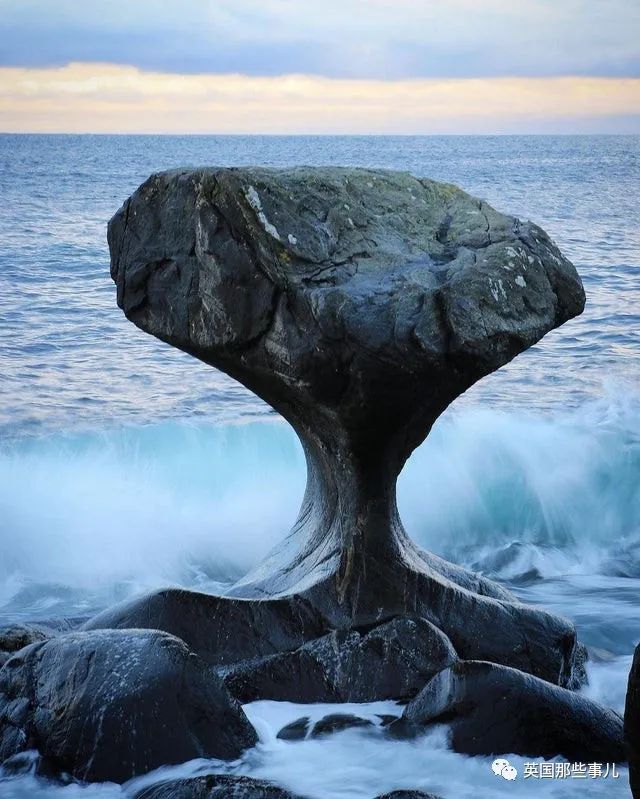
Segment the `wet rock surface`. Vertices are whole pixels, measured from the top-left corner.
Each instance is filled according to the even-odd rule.
[[[13,654],[31,643],[47,640],[53,634],[51,630],[44,625],[28,624],[16,624],[0,628],[0,653],[7,655]]]
[[[278,739],[290,741],[300,741],[305,739],[322,737],[350,729],[371,729],[376,727],[383,728],[397,721],[399,717],[394,715],[377,715],[375,719],[362,717],[352,713],[335,712],[327,715],[312,724],[308,716],[297,719],[284,726],[277,734]]]
[[[21,776],[29,774],[46,779],[52,780],[60,784],[67,784],[71,782],[72,778],[65,774],[61,774],[56,768],[54,764],[47,758],[42,756],[35,750],[27,750],[14,755],[1,763],[1,773],[3,778],[10,777]]]
[[[310,738],[319,738],[349,729],[360,728],[369,728],[374,726],[373,721],[352,714],[338,713],[334,713],[326,716],[315,723],[310,734]]]
[[[108,609],[84,624],[83,629],[161,629],[182,639],[207,662],[216,666],[234,665],[241,661],[296,649],[308,641],[329,633],[328,621],[302,597],[297,596],[250,602],[235,598],[169,588],[126,601]]]
[[[291,793],[286,790],[271,783],[250,778],[226,775],[210,775],[181,780],[166,781],[146,788],[136,793],[132,799],[308,799],[303,796]],[[440,799],[434,795],[420,791],[406,790],[399,790],[375,798],[378,799]]]
[[[305,716],[295,720],[286,725],[277,733],[277,739],[292,741],[298,741],[303,740],[306,738],[311,726],[309,717]]]
[[[216,674],[222,674],[240,697],[322,701],[410,697],[433,673],[457,675],[450,688],[473,699],[463,715],[455,701],[454,745],[473,750],[486,706],[473,688],[482,681],[484,694],[504,690],[526,700],[535,684],[542,699],[568,703],[553,684],[574,686],[582,676],[582,657],[573,626],[567,620],[524,605],[499,585],[418,549],[406,534],[396,507],[395,482],[406,460],[447,406],[461,393],[582,310],[585,296],[576,271],[539,227],[502,214],[455,187],[399,173],[359,169],[208,169],[174,171],[150,177],[108,224],[111,269],[120,306],[133,324],[236,378],[290,422],[300,438],[307,458],[307,488],[298,518],[290,533],[262,564],[219,597],[169,588],[113,607],[85,623],[80,631],[29,639],[0,669],[0,760],[34,748],[58,769],[84,780],[125,780],[159,766],[201,757],[231,759],[256,742],[255,732]],[[200,777],[146,790],[148,797],[289,797],[280,788],[244,777]],[[584,739],[591,711],[607,729],[589,742],[610,756],[617,728],[614,718],[581,705],[577,724]],[[505,710],[492,730],[492,748],[531,742],[509,719]],[[497,667],[489,676],[462,671],[457,658],[512,666],[523,673]],[[323,723],[333,730],[348,722],[336,718]],[[424,708],[424,692],[411,705]],[[566,730],[559,721],[551,737]]]
[[[256,742],[255,732],[241,709],[207,665],[175,637],[156,631],[108,631],[88,633],[66,633],[20,650],[0,669],[0,762],[27,750],[36,749],[54,769],[84,780],[121,782],[166,764],[180,763],[198,757],[233,759]]]
[[[209,662],[225,665],[291,651],[334,630],[364,629],[401,616],[422,617],[443,631],[460,657],[506,664],[566,686],[575,678],[576,634],[568,621],[524,606],[498,585],[419,550],[405,534],[396,508],[395,481],[405,461],[449,403],[480,378],[500,367],[555,327],[583,311],[584,293],[576,271],[539,227],[502,214],[455,187],[401,173],[351,168],[241,169],[205,168],[152,175],[127,201],[108,226],[112,276],[117,285],[119,306],[136,326],[222,370],[262,397],[295,427],[307,456],[308,484],[300,515],[289,536],[261,565],[222,597],[164,591],[103,613],[87,627],[155,627],[177,635]]]
[[[624,720],[624,733],[627,757],[629,764],[631,789],[634,799],[640,798],[640,645],[635,651],[631,669],[629,675]]]
[[[87,619],[71,619],[64,618],[54,620],[26,623],[17,623],[0,628],[0,667],[16,652],[33,643],[44,641],[58,634],[72,630],[84,623]]]
[[[484,662],[458,662],[432,679],[417,697],[408,704],[401,720],[389,727],[389,732],[403,738],[413,728],[440,721],[450,724],[452,749],[460,753],[478,755],[518,754],[549,759],[559,755],[573,762],[622,762],[626,760],[623,738],[623,722],[618,714],[580,695],[518,671]]]
[[[441,631],[425,620],[404,618],[391,621],[362,634],[357,631],[336,632],[310,642],[294,651],[240,664],[230,669],[223,678],[230,692],[242,702],[267,699],[307,702],[364,702],[382,699],[407,699],[413,697],[430,677],[455,661],[457,657],[451,643]]]
[[[286,790],[271,783],[246,777],[226,775],[208,775],[182,780],[175,780],[159,783],[144,789],[135,794],[133,799],[304,799],[304,797],[291,793]]]
[[[440,799],[440,798],[431,793],[415,790],[397,790],[378,797],[375,799]]]

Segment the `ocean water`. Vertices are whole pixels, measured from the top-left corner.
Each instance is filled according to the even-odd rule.
[[[129,194],[150,172],[186,164],[352,164],[396,168],[458,184],[504,211],[541,223],[578,268],[588,293],[586,311],[456,401],[408,463],[399,481],[399,506],[408,531],[422,545],[504,582],[526,600],[571,617],[592,653],[587,694],[621,711],[631,655],[640,633],[640,137],[148,137],[0,136],[0,622],[87,615],[144,589],[172,584],[215,590],[250,568],[283,536],[295,517],[304,487],[305,464],[295,435],[268,407],[232,380],[138,331],[119,313],[108,271],[105,223]],[[277,729],[306,709],[281,703],[255,703],[246,709],[260,734],[260,744],[237,765],[197,762],[145,778],[223,769],[267,777],[313,799],[366,799],[397,787],[427,788],[447,798],[629,796],[624,770],[619,780],[523,780],[523,758],[511,758],[521,774],[513,784],[494,777],[487,758],[465,758],[447,751],[444,730],[436,729],[417,741],[388,743],[379,732],[348,731],[326,740],[291,744],[275,740]],[[139,785],[55,787],[28,777],[0,779],[0,797],[123,797]]]

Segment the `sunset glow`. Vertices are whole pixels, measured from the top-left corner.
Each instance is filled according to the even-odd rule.
[[[262,77],[239,75],[185,75],[143,71],[138,68],[105,64],[76,63],[58,69],[0,68],[0,129],[9,132],[202,133],[378,133],[533,132],[555,128],[606,130],[610,117],[631,130],[640,114],[640,79],[591,77],[414,79],[389,81],[342,79],[300,75]]]

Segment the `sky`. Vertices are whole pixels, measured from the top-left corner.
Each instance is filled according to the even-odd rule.
[[[222,133],[640,133],[640,0],[320,0],[6,0],[0,0],[0,130],[8,132]]]

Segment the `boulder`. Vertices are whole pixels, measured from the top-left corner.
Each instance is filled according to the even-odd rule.
[[[234,759],[256,742],[256,735],[238,703],[232,698],[210,668],[179,639],[159,631],[101,631],[69,633],[24,647],[0,669],[0,763],[25,750],[36,749],[56,769],[83,780],[122,782],[163,765],[180,763],[198,757]]]
[[[629,765],[631,791],[634,799],[640,799],[640,644],[635,650],[633,661],[629,676],[624,719],[624,732],[627,757]]]
[[[208,775],[186,779],[165,781],[148,787],[136,793],[132,799],[305,799],[271,783],[242,776],[222,775]]]
[[[244,660],[296,649],[306,642],[329,633],[327,620],[302,597],[291,597],[268,599],[256,602],[174,588],[168,588],[122,602],[98,614],[83,625],[83,630],[112,629],[161,629],[185,641],[189,647],[208,663],[217,666],[230,666]]]
[[[326,716],[315,723],[310,734],[310,738],[319,738],[349,729],[358,728],[369,728],[374,726],[373,721],[352,714],[342,713],[334,713]]]
[[[46,640],[53,634],[51,630],[45,626],[34,624],[15,624],[0,628],[0,652],[8,655],[16,652],[32,643]]]
[[[304,799],[306,798],[292,793],[271,783],[246,777],[226,775],[208,775],[188,779],[165,781],[147,787],[134,794],[133,799]],[[399,790],[377,797],[377,799],[440,799],[434,795],[420,791],[406,790]]]
[[[473,755],[495,755],[512,753],[530,757],[551,758],[561,756],[573,762],[623,762],[625,758],[622,719],[618,714],[578,694],[513,669],[484,662],[459,661],[434,677],[406,707],[398,726],[402,728],[444,721],[451,725],[451,745],[456,752]],[[388,729],[393,732],[394,724]]]
[[[3,777],[11,777],[24,776],[28,774],[42,778],[54,780],[60,784],[63,783],[67,784],[71,782],[72,778],[65,774],[61,774],[47,758],[43,757],[35,750],[27,750],[16,754],[4,761],[1,765],[1,773]]]
[[[417,790],[397,790],[378,797],[375,799],[440,799],[433,794]]]
[[[118,304],[134,325],[239,380],[289,421],[300,438],[307,458],[307,487],[299,516],[289,535],[264,562],[219,598],[166,590],[110,610],[89,622],[86,629],[148,627],[173,632],[210,663],[227,664],[293,650],[334,630],[364,630],[397,617],[424,618],[444,632],[461,658],[509,665],[564,686],[575,681],[576,635],[568,620],[525,606],[499,585],[419,550],[405,532],[396,506],[396,480],[406,460],[448,405],[478,380],[497,369],[584,309],[584,292],[576,270],[538,226],[503,214],[454,186],[396,172],[346,168],[211,168],[154,174],[126,202],[109,223],[108,239]]]
[[[0,628],[0,666],[5,664],[12,654],[33,643],[46,640],[61,632],[70,631],[86,621],[86,618],[80,619],[71,619],[64,618],[60,619],[50,620],[40,622],[16,623]]]
[[[310,728],[310,718],[306,716],[297,719],[281,728],[277,735],[278,739],[290,741],[298,741],[303,740],[306,738]]]
[[[356,631],[337,631],[308,643],[295,651],[241,663],[225,672],[223,679],[230,692],[242,702],[267,699],[307,702],[364,702],[382,699],[408,699],[414,696],[429,678],[456,660],[456,653],[447,637],[433,625],[422,619],[403,618],[390,621],[364,633]]]
[[[378,726],[384,728],[397,720],[399,716],[383,715],[377,715],[378,722],[349,713],[334,713],[326,715],[312,725],[308,716],[302,717],[284,726],[277,734],[278,739],[290,741],[300,741],[309,738],[318,738],[348,729],[359,728],[369,728]]]

